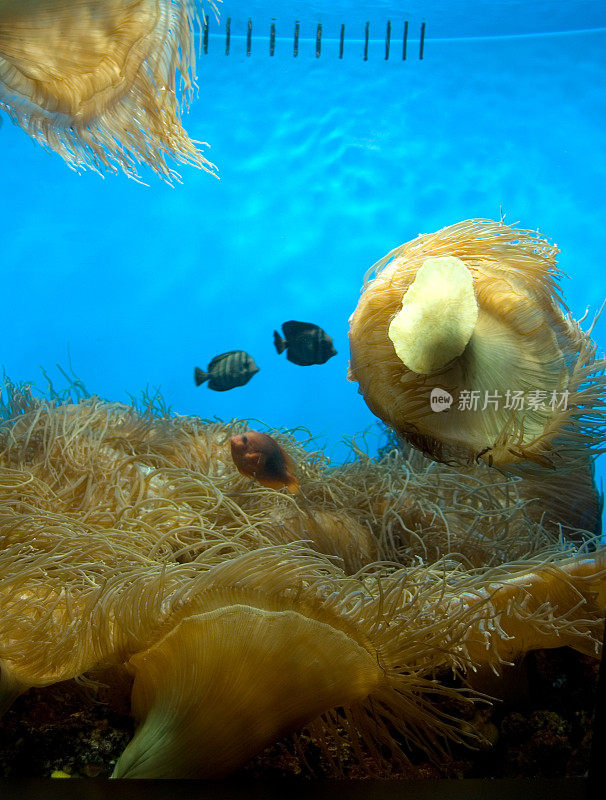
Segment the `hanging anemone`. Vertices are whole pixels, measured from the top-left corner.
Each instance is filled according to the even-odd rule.
[[[558,250],[539,234],[487,220],[467,220],[431,234],[423,235],[391,251],[369,270],[360,301],[350,320],[351,357],[349,379],[359,382],[359,389],[371,410],[403,437],[434,460],[462,465],[478,459],[515,472],[515,465],[534,464],[550,470],[564,466],[563,481],[578,473],[582,484],[590,468],[589,459],[600,451],[604,437],[604,359],[595,359],[596,345],[568,313],[561,296],[555,259]]]
[[[166,157],[213,172],[214,168],[188,136],[180,121],[179,91],[188,105],[195,86],[194,32],[199,21],[195,0],[0,0],[0,107],[35,140],[57,153],[75,170],[90,168],[97,172],[122,170],[131,177],[137,178],[137,163],[143,162],[169,183],[179,175],[167,165]]]

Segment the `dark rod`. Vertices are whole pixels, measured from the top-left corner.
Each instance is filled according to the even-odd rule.
[[[408,26],[408,21],[405,21],[404,23],[403,44],[402,59],[406,61],[407,55],[407,48]]]
[[[270,28],[270,56],[273,57],[275,50],[275,37],[276,33],[275,26],[275,22],[272,21]]]
[[[252,21],[249,17],[247,27],[247,29],[246,55],[250,57],[251,51],[252,26]]]
[[[229,55],[230,47],[231,24],[231,18],[227,18],[226,23],[226,38],[225,51],[225,55]]]
[[[366,22],[365,27],[365,36],[364,57],[364,61],[368,61],[368,55],[369,33],[369,22]]]
[[[322,24],[318,23],[317,27],[316,40],[316,58],[320,57],[321,51]]]
[[[300,25],[299,21],[295,21],[294,39],[294,43],[293,56],[296,57],[298,56],[299,37],[299,33]]]
[[[423,60],[424,51],[425,31],[426,27],[426,23],[424,21],[421,25],[420,36],[420,40],[419,59]]]
[[[340,39],[339,58],[342,59],[343,57],[344,46],[345,28],[345,24],[341,24],[340,35]]]
[[[205,17],[203,25],[203,50],[204,54],[208,54],[208,19]]]
[[[390,48],[391,30],[391,23],[388,19],[386,28],[385,51],[385,60],[389,59]]]

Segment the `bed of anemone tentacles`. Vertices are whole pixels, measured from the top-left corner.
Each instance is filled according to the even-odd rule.
[[[531,651],[567,647],[598,663],[606,599],[606,550],[587,532],[565,537],[538,512],[519,482],[483,465],[454,469],[393,447],[374,460],[353,444],[350,463],[332,467],[324,455],[298,443],[291,433],[270,432],[295,460],[301,493],[270,490],[239,474],[230,458],[229,437],[246,429],[245,422],[220,423],[175,416],[156,406],[120,405],[81,395],[37,399],[25,388],[7,384],[3,402],[4,420],[0,432],[0,704],[4,712],[28,698],[43,717],[43,688],[56,686],[72,697],[83,683],[107,707],[128,696],[135,732],[115,763],[114,777],[217,777],[229,775],[278,743],[309,772],[320,767],[326,775],[401,775],[413,759],[444,766],[463,748],[480,747],[491,739],[485,688],[498,697],[504,683],[492,679]],[[95,732],[98,742],[113,735],[106,725]]]

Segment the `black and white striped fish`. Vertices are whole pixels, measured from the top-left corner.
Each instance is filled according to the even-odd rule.
[[[274,345],[279,355],[286,349],[288,360],[298,365],[303,366],[322,364],[337,353],[333,345],[331,337],[321,328],[314,324],[291,320],[283,323],[282,328],[284,338],[280,336],[278,332],[274,330]]]
[[[259,370],[253,358],[244,351],[237,350],[227,352],[214,357],[211,361],[206,372],[196,366],[194,370],[194,379],[197,387],[207,380],[209,388],[216,391],[225,391],[246,384]]]

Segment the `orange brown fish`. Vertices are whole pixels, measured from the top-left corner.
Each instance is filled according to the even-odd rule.
[[[279,489],[286,486],[292,494],[299,491],[299,485],[294,473],[294,463],[291,457],[267,434],[256,431],[248,431],[244,434],[232,436],[230,441],[232,458],[236,467],[241,474],[254,479],[262,485],[271,488]]]

